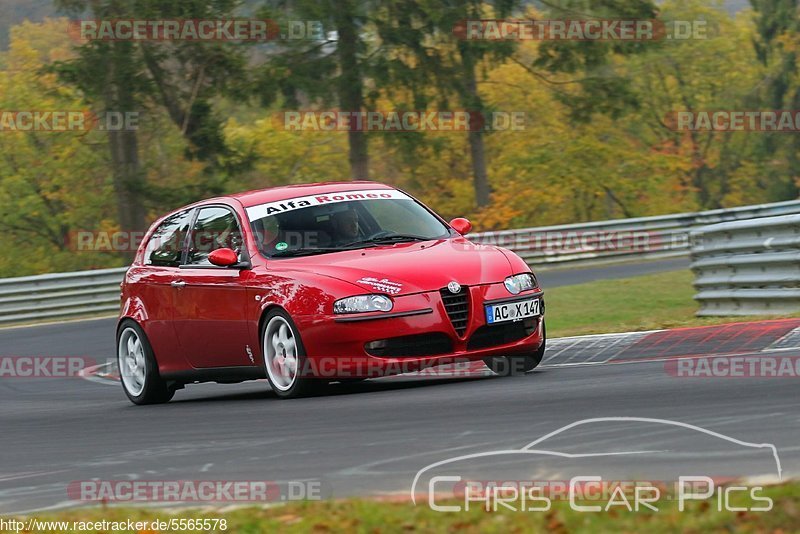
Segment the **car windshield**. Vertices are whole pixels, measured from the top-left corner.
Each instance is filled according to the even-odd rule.
[[[321,254],[402,242],[422,241],[448,238],[451,234],[449,227],[416,201],[400,191],[380,189],[376,190],[341,192],[301,197],[254,206],[247,208],[248,217],[261,252],[265,256],[274,258]]]

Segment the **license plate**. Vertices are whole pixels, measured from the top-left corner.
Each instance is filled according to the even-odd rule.
[[[487,324],[495,324],[513,321],[518,321],[523,319],[540,315],[540,298],[493,305],[486,305],[485,309]]]

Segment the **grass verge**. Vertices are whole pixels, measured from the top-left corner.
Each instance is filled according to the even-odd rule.
[[[177,511],[115,508],[101,508],[74,510],[39,516],[37,520],[80,521],[168,521],[173,518],[225,518],[227,525],[215,531],[242,534],[270,532],[292,533],[297,532],[361,532],[365,533],[428,532],[502,533],[531,532],[707,532],[794,532],[800,521],[800,483],[790,483],[777,486],[770,486],[758,491],[758,497],[768,497],[773,503],[771,511],[719,511],[717,498],[688,503],[687,510],[680,513],[677,501],[657,502],[658,511],[628,511],[621,505],[602,512],[578,512],[571,509],[567,501],[553,501],[551,510],[540,512],[524,512],[501,509],[496,512],[483,510],[481,503],[473,502],[467,511],[444,513],[433,511],[424,503],[414,507],[410,503],[351,499],[339,501],[300,502],[265,508],[242,508],[225,512],[181,510]],[[749,508],[766,505],[734,493],[729,504]],[[60,530],[40,530],[36,532],[87,532],[71,527]],[[605,505],[606,500],[586,504]],[[453,501],[459,505],[464,507],[464,501]],[[155,532],[149,529],[138,532]]]
[[[552,338],[579,335],[709,325],[776,318],[780,316],[736,317],[694,317],[699,305],[694,301],[693,274],[688,270],[662,273],[615,280],[609,280],[545,289],[548,337]]]

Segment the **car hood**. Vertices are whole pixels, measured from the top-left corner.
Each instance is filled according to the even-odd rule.
[[[512,265],[502,251],[496,247],[475,244],[463,238],[396,244],[292,259],[278,260],[271,264],[270,268],[306,272],[333,278],[353,284],[366,292],[374,292],[401,295],[437,290],[445,287],[453,280],[465,286],[501,282],[512,273]]]

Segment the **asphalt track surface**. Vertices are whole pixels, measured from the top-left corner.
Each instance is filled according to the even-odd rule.
[[[0,378],[0,513],[7,514],[84,505],[66,493],[71,482],[89,480],[221,480],[318,481],[325,497],[394,493],[407,498],[416,474],[429,464],[472,453],[520,448],[567,425],[598,417],[546,440],[548,448],[586,455],[578,459],[538,459],[525,475],[553,479],[604,471],[617,480],[649,479],[664,480],[673,475],[700,473],[719,478],[765,475],[774,480],[778,474],[770,451],[741,444],[775,444],[784,479],[800,474],[800,422],[798,378],[683,378],[666,371],[664,344],[637,344],[647,349],[615,361],[605,358],[586,365],[572,365],[568,360],[577,348],[560,347],[562,354],[527,376],[511,378],[487,376],[444,378],[401,377],[347,385],[332,384],[322,396],[280,402],[263,381],[232,385],[205,384],[186,387],[168,405],[135,407],[126,400],[120,386],[74,378],[48,379]],[[0,330],[0,356],[86,356],[104,360],[113,350],[113,320],[101,320]],[[455,470],[485,480],[508,475],[509,462],[488,461]],[[800,356],[793,342],[772,350],[773,343],[755,343],[744,351],[759,356]],[[640,463],[600,453],[641,452]],[[680,422],[682,426],[654,421],[604,420],[623,416]],[[732,438],[727,440],[696,432],[688,427],[704,429]],[[713,338],[696,353],[714,353]],[[603,350],[605,337],[592,341],[596,350]],[[672,346],[678,337],[666,335]]]
[[[671,271],[688,269],[691,263],[689,259],[684,257],[659,260],[641,263],[620,263],[588,267],[583,267],[536,270],[537,277],[545,289],[555,287],[585,283],[596,281],[623,278]]]

